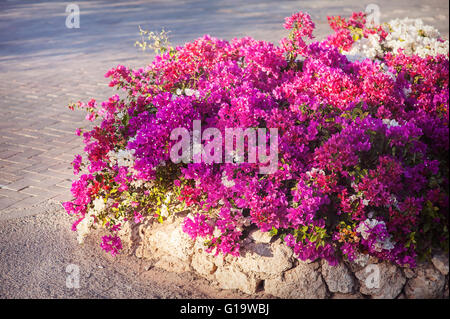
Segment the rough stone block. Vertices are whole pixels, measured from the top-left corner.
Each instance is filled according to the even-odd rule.
[[[394,299],[400,294],[406,281],[406,278],[398,267],[388,262],[381,263],[368,265],[354,274],[358,279],[360,283],[360,291],[362,294],[369,295],[375,299]]]
[[[314,299],[325,298],[327,295],[327,290],[325,284],[319,271],[315,269],[311,264],[301,263],[298,266],[285,272],[284,275],[273,279],[269,279],[265,281],[265,292],[281,298],[304,299]]]

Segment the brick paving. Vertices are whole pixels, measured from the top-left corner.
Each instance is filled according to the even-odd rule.
[[[82,152],[82,140],[73,133],[77,127],[86,127],[83,113],[70,111],[66,106],[73,101],[95,98],[101,101],[113,94],[102,75],[111,67],[121,64],[133,67],[142,67],[151,60],[151,56],[138,51],[133,45],[138,38],[138,24],[145,29],[158,31],[163,27],[171,32],[173,44],[181,44],[207,33],[217,37],[229,39],[246,35],[274,42],[284,35],[281,25],[284,17],[298,10],[308,11],[317,23],[319,37],[327,32],[326,15],[348,15],[353,11],[364,10],[366,4],[358,1],[343,1],[338,4],[328,1],[216,1],[197,1],[189,2],[136,0],[132,1],[77,1],[81,12],[80,29],[67,29],[65,25],[67,1],[0,1],[0,211],[9,208],[26,208],[50,199],[60,201],[70,199],[70,187],[73,177],[70,164],[74,155]],[[382,22],[395,17],[419,17],[439,28],[442,34],[448,38],[448,1],[379,1]]]

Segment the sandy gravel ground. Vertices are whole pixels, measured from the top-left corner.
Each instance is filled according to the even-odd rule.
[[[0,217],[0,298],[157,298],[249,298],[244,294],[216,289],[206,281],[191,274],[175,274],[155,268],[149,268],[150,263],[131,256],[120,256],[112,257],[104,253],[99,246],[99,237],[90,236],[82,246],[77,243],[75,233],[70,231],[71,220],[58,203],[49,202],[29,209],[2,210]],[[79,270],[79,288],[71,288],[69,283],[75,283],[71,279],[75,273],[71,265],[76,265]],[[65,285],[68,279],[70,288]]]

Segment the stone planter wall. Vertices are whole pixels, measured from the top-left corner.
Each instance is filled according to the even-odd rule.
[[[205,252],[203,244],[198,240],[194,241],[182,231],[182,218],[171,218],[162,224],[149,222],[138,224],[126,222],[121,232],[125,252],[150,261],[153,266],[174,272],[193,272],[225,289],[236,289],[251,295],[259,291],[281,298],[425,298],[449,298],[448,277],[448,255],[435,255],[430,263],[421,264],[414,270],[399,267],[387,262],[382,262],[364,255],[357,262],[343,263],[333,267],[326,262],[302,262],[295,258],[291,249],[277,239],[257,230],[251,231],[242,248],[240,257],[226,256],[215,256]],[[379,280],[375,281],[377,273]]]

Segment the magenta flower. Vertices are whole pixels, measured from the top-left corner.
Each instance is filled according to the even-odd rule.
[[[111,253],[112,256],[116,256],[122,248],[122,246],[121,239],[117,236],[103,236],[102,239],[102,243],[100,244],[101,248],[107,252]]]
[[[424,56],[408,55],[403,52],[384,52],[375,58],[345,56],[341,52],[354,48],[358,41],[377,38],[381,47],[389,31],[380,26],[366,27],[365,13],[354,13],[350,18],[334,17],[328,20],[334,32],[324,40],[312,42],[314,25],[309,15],[300,12],[286,18],[284,26],[290,32],[278,45],[248,37],[228,41],[205,36],[157,56],[148,66],[135,70],[119,65],[106,73],[110,86],[125,90],[123,98],[115,94],[98,106],[95,100],[77,104],[88,112],[88,120],[98,119],[100,123],[88,132],[77,131],[85,145],[83,158],[78,154],[72,163],[76,175],[85,164],[90,174],[82,174],[71,185],[73,200],[62,204],[67,212],[80,220],[90,211],[102,211],[95,223],[107,224],[113,234],[102,238],[102,248],[115,255],[122,246],[116,234],[117,225],[126,219],[141,223],[145,217],[136,210],[156,211],[162,205],[169,210],[172,204],[183,204],[194,214],[183,220],[183,231],[193,239],[204,238],[211,253],[238,255],[244,235],[252,227],[282,238],[300,260],[325,259],[334,265],[340,255],[350,260],[363,253],[404,266],[415,266],[417,256],[426,255],[428,248],[444,248],[448,238],[448,192],[449,55]],[[201,134],[213,130],[224,136],[227,129],[277,129],[278,135],[277,170],[272,174],[260,174],[260,162],[228,163],[183,162],[175,164],[171,160],[170,151],[177,142],[171,136],[175,129],[186,129],[190,138],[194,120],[201,120]],[[246,160],[252,151],[261,152],[246,137],[244,144]],[[163,223],[168,214],[148,214]],[[201,140],[204,147],[212,141]],[[231,154],[235,161],[240,156]]]

